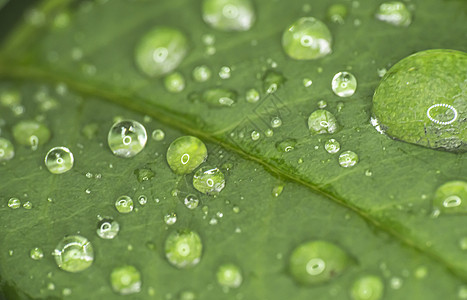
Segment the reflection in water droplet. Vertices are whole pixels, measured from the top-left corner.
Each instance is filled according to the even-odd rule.
[[[110,148],[114,155],[125,158],[133,157],[144,149],[147,141],[147,135],[145,127],[140,123],[136,121],[132,120],[124,120],[115,123],[109,131],[108,136],[108,144]]]
[[[335,75],[332,80],[332,89],[334,93],[340,97],[348,97],[352,96],[355,92],[357,87],[357,81],[354,75],[350,73],[346,72],[340,72],[336,74]]]
[[[141,274],[134,266],[126,265],[119,267],[113,269],[110,278],[112,289],[117,293],[124,295],[132,294],[140,292],[141,288]]]
[[[61,240],[55,249],[53,253],[56,262],[59,268],[66,271],[71,272],[79,272],[84,270],[91,266],[94,259],[94,255],[93,248],[90,242],[84,237],[77,235],[70,235],[72,236],[67,236]]]
[[[195,137],[191,136],[182,136],[173,141],[170,145],[167,151],[167,161],[170,167],[174,173],[179,174],[186,174],[190,173],[206,160],[207,156],[207,150],[205,145],[202,141]]]
[[[292,24],[289,27],[283,34],[282,39],[282,46],[287,55],[293,59],[302,60],[308,60],[320,58],[327,55],[332,52],[331,48],[332,38],[331,34],[327,26],[322,22],[312,17],[302,17]]]
[[[55,147],[50,149],[46,155],[45,160],[45,164],[49,171],[54,174],[61,174],[66,172],[72,169],[74,163],[74,159],[73,155],[69,149],[65,147]]]
[[[202,6],[202,16],[204,21],[213,28],[224,31],[247,31],[252,27],[256,19],[254,7],[251,0],[204,0]]]
[[[165,253],[166,257],[170,264],[178,268],[187,268],[192,267],[198,264],[201,258],[203,246],[199,235],[195,232],[188,230],[182,230],[173,232],[168,236],[165,242]]]

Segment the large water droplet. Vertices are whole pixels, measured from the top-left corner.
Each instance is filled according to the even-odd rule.
[[[195,232],[188,230],[182,230],[173,232],[168,236],[165,242],[165,254],[170,264],[178,268],[187,268],[192,267],[199,263],[202,253],[202,243],[199,235]]]
[[[32,249],[31,249],[30,253],[30,257],[34,260],[39,260],[43,258],[44,256],[43,250],[40,248],[36,247]]]
[[[230,107],[236,103],[237,93],[229,89],[221,88],[211,88],[213,89],[208,89],[204,91],[201,97],[202,101],[207,104],[214,107]]]
[[[436,190],[435,195],[433,201],[433,208],[438,211],[444,213],[467,213],[467,182],[461,181],[451,181],[442,185]]]
[[[332,40],[331,34],[327,26],[322,22],[312,17],[302,17],[295,22],[283,33],[282,40],[282,45],[284,50],[291,58],[299,60],[307,60],[316,59],[327,55],[332,52],[331,46]]]
[[[224,264],[219,267],[217,271],[216,276],[218,282],[222,287],[227,288],[237,288],[242,284],[243,278],[241,271],[238,266],[230,263],[228,264]]]
[[[256,17],[253,5],[251,0],[203,0],[202,9],[203,20],[213,28],[224,31],[244,31],[248,30],[253,26]]]
[[[97,227],[96,231],[98,236],[104,239],[112,239],[116,237],[118,233],[120,228],[119,223],[112,218],[110,217],[106,217],[102,219],[97,223]]]
[[[55,147],[50,149],[46,155],[45,160],[45,164],[49,171],[54,174],[61,174],[66,172],[72,169],[74,162],[74,158],[72,152],[68,148],[64,147]]]
[[[398,62],[385,74],[373,96],[373,111],[380,124],[381,128],[390,136],[406,142],[417,144],[432,148],[442,148],[449,151],[456,151],[465,152],[467,148],[467,101],[464,95],[467,91],[467,53],[451,50],[427,50],[412,55]]]
[[[35,121],[21,121],[14,126],[12,130],[13,135],[15,140],[20,144],[24,145],[29,146],[34,150],[36,150],[38,146],[46,143],[50,138],[51,134],[49,129],[45,125]]]
[[[185,80],[183,76],[180,72],[173,72],[165,77],[164,80],[164,85],[167,91],[171,92],[172,93],[178,93],[184,90],[185,86]]]
[[[146,144],[147,140],[147,135],[146,130],[143,125],[138,122],[131,120],[124,120],[115,123],[111,128],[108,134],[108,144],[114,155],[125,158],[132,157],[142,151]]]
[[[353,262],[351,258],[339,247],[332,243],[325,241],[318,240],[304,243],[297,247],[292,253],[289,266],[291,274],[296,281],[305,285],[314,285],[327,282],[343,273]]]
[[[195,189],[205,194],[212,195],[218,194],[225,186],[224,174],[217,168],[206,166],[208,167],[203,167],[196,171],[193,177],[193,185]]]
[[[55,256],[55,260],[59,268],[66,271],[71,272],[79,272],[84,270],[91,266],[94,259],[94,255],[93,248],[90,242],[84,237],[77,235],[70,235],[72,236],[67,236],[61,240],[54,250],[53,255]]]
[[[352,167],[356,165],[359,159],[357,154],[355,152],[351,151],[343,151],[339,156],[339,160],[338,158],[339,164],[340,166],[346,168]]]
[[[190,173],[206,160],[207,156],[207,150],[205,145],[202,141],[195,137],[191,136],[182,136],[173,141],[169,147],[167,151],[167,161],[171,169],[177,174],[186,174]]]
[[[351,289],[350,294],[353,300],[378,300],[382,298],[384,290],[384,285],[382,280],[380,277],[373,275],[368,275],[361,277],[354,282]]]
[[[410,26],[412,19],[412,14],[408,9],[403,2],[395,1],[387,2],[381,4],[378,9],[375,15],[376,19],[383,21],[396,26]]]
[[[168,27],[157,27],[144,35],[137,46],[135,52],[136,63],[140,70],[148,76],[155,77],[163,75],[172,72],[181,62],[188,52],[188,41],[185,35],[177,29]]]
[[[336,119],[333,114],[326,110],[321,109],[315,111],[309,116],[308,121],[308,126],[311,134],[315,135],[316,134],[320,134],[333,133],[338,130],[338,124]]]
[[[355,92],[357,87],[357,82],[355,77],[353,74],[346,72],[340,72],[336,74],[335,75],[332,80],[332,89],[334,93],[340,97],[348,97],[352,96]]]
[[[140,292],[141,288],[141,275],[139,271],[133,266],[129,265],[118,267],[113,269],[110,278],[112,289],[117,293],[124,295],[132,294]]]
[[[116,200],[115,205],[116,208],[118,212],[123,213],[130,213],[132,210],[133,212],[134,205],[133,201],[129,196],[123,195]]]
[[[0,162],[9,160],[13,158],[15,154],[14,147],[10,141],[4,138],[1,138],[0,136]]]

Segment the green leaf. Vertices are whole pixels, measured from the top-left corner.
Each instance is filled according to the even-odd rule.
[[[328,1],[276,1],[255,0],[256,22],[246,32],[222,32],[205,24],[201,15],[201,1],[69,1],[51,0],[41,2],[5,37],[0,52],[0,95],[19,95],[0,102],[0,135],[14,143],[15,158],[0,163],[0,273],[3,295],[9,299],[123,299],[112,290],[111,271],[133,265],[141,275],[141,291],[127,299],[178,299],[183,292],[193,292],[198,299],[347,299],[364,291],[358,279],[380,277],[384,286],[383,299],[452,299],[465,297],[467,277],[465,214],[442,214],[435,219],[431,214],[437,188],[450,181],[467,181],[466,153],[450,153],[393,140],[377,132],[370,123],[373,93],[379,82],[378,69],[387,68],[414,52],[429,49],[466,50],[465,31],[467,4],[460,0],[413,0],[411,25],[401,28],[378,20],[373,16],[381,3],[368,0],[340,2],[348,9],[341,24],[330,21]],[[189,52],[176,71],[184,76],[186,88],[176,94],[166,90],[163,78],[149,78],[138,70],[134,56],[139,40],[157,25],[176,28],[188,37]],[[292,253],[300,244],[322,240],[342,249],[355,263],[325,284],[303,286],[295,281],[288,264]],[[192,186],[193,174],[175,175],[165,159],[170,142],[184,135],[196,136],[207,145],[208,159],[201,166],[218,167],[225,176],[225,188],[216,196],[200,193]],[[282,32],[300,17],[311,16],[326,23],[333,37],[332,54],[310,61],[291,60],[281,47]],[[149,137],[146,147],[133,158],[114,157],[107,144],[107,134],[114,121],[132,118],[145,126]],[[58,268],[51,254],[65,234],[85,236],[93,245],[95,260],[89,269],[70,274]],[[201,261],[190,269],[177,269],[168,262],[164,248],[167,236],[182,229],[197,232],[203,244]],[[27,120],[38,120],[50,129],[51,139],[33,149],[14,141],[13,126]],[[331,134],[311,134],[307,125],[309,115],[320,108],[319,100],[327,101],[326,109],[336,117],[339,130]],[[73,168],[64,174],[51,174],[43,162],[47,151],[60,145],[69,148],[75,158]],[[336,72],[348,71],[357,77],[357,90],[353,96],[342,99],[332,92],[331,81]],[[226,288],[217,283],[217,272],[222,265],[236,265],[243,279],[239,288]],[[236,104],[216,106],[199,100],[207,90],[223,89],[236,95]],[[98,215],[115,219],[121,227],[115,239],[100,239],[97,234]],[[134,198],[135,210],[127,214],[117,213],[115,201],[124,194]],[[358,163],[349,169],[339,166],[339,154],[348,150],[358,154]],[[192,70],[201,64],[209,67],[213,75],[203,83],[192,79]],[[200,205],[192,210],[184,206],[184,197],[194,194],[200,199]],[[328,153],[323,146],[331,137],[340,143],[340,152]],[[31,209],[7,207],[10,197],[32,205]],[[246,101],[245,94],[253,88],[262,92],[259,101]],[[215,54],[203,42],[207,34],[215,37]],[[30,252],[38,246],[45,256],[38,260],[30,259]],[[163,129],[165,138],[158,141],[150,137],[154,129]],[[217,75],[224,65],[230,68],[230,78],[222,79]],[[174,212],[178,221],[168,226],[163,217]],[[283,141],[294,141],[290,151],[282,151]],[[272,118],[280,117],[282,126],[271,126]],[[141,205],[137,200],[143,194],[148,203]],[[6,14],[12,1],[0,11]]]

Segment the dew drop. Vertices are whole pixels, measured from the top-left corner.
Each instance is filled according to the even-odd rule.
[[[451,181],[442,185],[436,190],[435,195],[433,199],[433,208],[440,211],[442,213],[450,214],[463,213],[467,213],[467,182],[461,181]]]
[[[323,100],[319,100],[321,101],[317,101],[319,102],[317,103],[319,108],[322,109],[326,107],[327,106],[327,102]]]
[[[340,151],[340,144],[337,140],[333,139],[329,139],[325,144],[324,147],[327,152],[331,154],[338,153],[336,152]]]
[[[347,15],[348,11],[346,6],[342,4],[334,4],[329,7],[327,11],[327,18],[331,21],[338,24],[344,24],[344,21]]]
[[[327,26],[322,22],[312,17],[302,17],[292,24],[289,27],[283,34],[282,39],[282,46],[287,55],[293,59],[302,60],[309,60],[324,57],[332,52],[331,46],[332,40],[331,34]]]
[[[8,202],[8,207],[12,209],[16,209],[21,207],[21,201],[17,198],[10,198]]]
[[[125,265],[120,267],[114,268],[111,273],[110,278],[112,288],[115,292],[119,294],[124,295],[132,294],[140,292],[142,283],[141,279],[141,275],[139,271],[133,266],[129,265]]]
[[[352,299],[357,300],[378,300],[383,297],[384,287],[383,281],[380,277],[373,275],[365,275],[356,280],[353,284],[350,293]]]
[[[188,194],[184,199],[184,203],[187,208],[192,210],[198,207],[199,203],[200,202],[198,197],[196,195],[192,194]]]
[[[291,138],[280,141],[275,144],[277,150],[281,152],[289,152],[295,149],[295,144],[296,146],[297,142],[295,139],[289,139]]]
[[[357,87],[357,81],[354,75],[350,73],[346,72],[340,72],[336,74],[335,75],[332,80],[332,89],[335,94],[340,97],[348,97],[352,96],[355,92]]]
[[[190,291],[184,291],[180,293],[179,300],[195,300],[196,298],[196,294],[194,292]]]
[[[51,134],[49,129],[45,125],[35,121],[21,121],[14,126],[12,130],[13,136],[16,142],[22,145],[30,146],[32,150],[37,150],[38,146],[46,143],[50,138]]]
[[[195,137],[191,136],[182,136],[173,141],[170,145],[167,151],[167,161],[170,167],[174,173],[179,174],[186,174],[190,173],[198,167],[202,163],[206,160],[207,156],[207,150],[205,145],[202,141]]]
[[[114,124],[109,131],[108,136],[108,144],[110,148],[114,155],[125,158],[133,157],[134,156],[144,149],[147,141],[147,135],[146,130],[142,124],[138,122],[131,120],[122,120],[124,121],[119,121]]]
[[[402,279],[398,277],[392,277],[390,280],[390,286],[391,288],[396,290],[401,288],[403,283]]]
[[[280,117],[273,117],[271,120],[271,127],[276,128],[280,127],[282,125],[282,121]]]
[[[177,268],[187,268],[192,267],[198,264],[201,258],[203,246],[199,235],[195,232],[188,230],[181,230],[170,233],[165,242],[165,254],[167,259],[170,264]]]
[[[138,197],[138,201],[140,205],[144,206],[147,202],[147,196],[145,195],[141,195]]]
[[[311,79],[307,78],[304,78],[302,82],[303,82],[304,87],[310,87],[312,84],[313,83]]]
[[[247,31],[252,27],[256,19],[254,7],[251,0],[204,0],[202,6],[202,16],[204,21],[213,28],[223,31]]]
[[[192,74],[194,80],[198,82],[204,82],[210,79],[212,74],[212,73],[209,67],[205,65],[201,65],[194,68]]]
[[[171,92],[172,93],[178,93],[184,90],[185,86],[185,80],[183,76],[180,72],[173,72],[165,77],[164,80],[164,85],[167,91]]]
[[[153,129],[151,136],[153,140],[157,141],[161,141],[165,138],[165,134],[163,130],[159,129],[155,129],[154,131]]]
[[[246,91],[246,93],[245,98],[246,96],[246,101],[250,103],[255,103],[260,99],[260,95],[258,91],[256,89],[252,88]]]
[[[11,160],[13,158],[15,154],[14,147],[10,141],[4,138],[1,138],[0,136],[0,162]]]
[[[326,110],[321,109],[315,111],[309,116],[308,121],[308,126],[311,134],[314,135],[318,134],[335,133],[339,127],[336,119],[333,114]]]
[[[59,242],[54,251],[53,254],[55,256],[55,260],[59,268],[66,271],[71,272],[79,272],[84,270],[91,266],[94,259],[94,255],[93,248],[90,242],[84,237],[77,235],[65,236],[60,242]]]
[[[259,140],[261,136],[260,132],[259,132],[255,130],[253,130],[250,135],[252,140],[255,141]]]
[[[224,174],[217,168],[206,166],[201,168],[196,171],[193,177],[193,185],[195,189],[205,194],[211,195],[215,195],[219,193],[225,187],[225,183]]]
[[[27,210],[32,209],[32,203],[29,201],[28,201],[23,204],[23,208],[27,209],[29,209]]]
[[[205,103],[213,107],[229,107],[233,106],[236,102],[237,96],[236,92],[229,89],[221,88],[211,88],[213,89],[208,89],[204,91],[200,99]]]
[[[123,195],[116,200],[115,205],[116,208],[118,212],[123,213],[130,213],[132,210],[133,212],[134,205],[133,201],[129,196]]]
[[[136,64],[143,73],[151,77],[157,77],[171,72],[178,67],[188,52],[188,41],[185,35],[177,29],[169,27],[156,27],[143,36],[136,48],[135,53]]]
[[[395,1],[387,2],[381,4],[378,9],[375,15],[376,19],[383,21],[395,26],[402,26],[406,27],[410,25],[412,21],[412,14],[408,9],[403,2]]]
[[[263,88],[264,92],[270,94],[274,93],[284,84],[286,80],[284,76],[281,73],[274,70],[269,70],[267,71],[266,71],[262,79],[263,79]]]
[[[283,191],[284,187],[284,185],[280,184],[281,185],[277,185],[273,187],[272,191],[272,195],[275,197],[279,197]]]
[[[355,152],[351,151],[343,151],[339,156],[339,160],[338,158],[339,164],[340,166],[346,168],[352,167],[356,165],[358,161],[358,156]]]
[[[140,169],[136,169],[134,172],[138,181],[138,182],[142,183],[142,182],[151,180],[155,175],[153,171],[150,169],[142,168]]]
[[[231,70],[230,67],[226,66],[222,66],[219,72],[219,74],[218,74],[221,79],[226,79],[230,78],[231,74]]]
[[[353,263],[352,259],[341,248],[330,242],[317,240],[304,243],[298,246],[292,253],[289,264],[290,271],[294,279],[299,283],[305,285],[314,285],[327,282],[340,275]]]
[[[222,287],[227,288],[237,288],[242,284],[243,278],[241,271],[238,266],[234,265],[235,264],[227,263],[229,264],[224,264],[219,267],[216,274],[217,281]]]
[[[34,260],[41,260],[44,256],[43,250],[40,248],[36,247],[32,249],[31,249],[30,253],[30,257]]]
[[[48,151],[45,157],[45,164],[48,170],[53,174],[61,174],[66,172],[72,169],[74,162],[74,158],[72,152],[68,148],[64,147],[54,147]]]
[[[459,287],[458,292],[458,298],[461,299],[467,299],[467,286],[463,285]]]
[[[177,215],[174,213],[169,213],[165,215],[164,214],[163,220],[164,218],[164,222],[168,225],[172,225],[176,223],[177,219]]]
[[[103,239],[112,239],[116,237],[120,229],[119,223],[112,218],[110,217],[104,217],[106,218],[102,218],[97,224],[97,228],[96,231],[98,236]]]

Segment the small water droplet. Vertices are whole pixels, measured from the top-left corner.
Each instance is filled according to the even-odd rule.
[[[166,257],[170,264],[177,268],[187,268],[192,267],[198,264],[201,258],[203,245],[199,236],[197,233],[189,230],[181,230],[172,232],[167,238],[165,242],[165,253]]]
[[[385,77],[383,76],[387,73],[387,69],[385,68],[378,69],[380,68],[377,69],[377,74],[380,78]]]
[[[279,197],[282,192],[283,192],[284,186],[285,185],[279,184],[281,185],[277,185],[273,187],[272,191],[272,195],[275,197]]]
[[[332,80],[332,89],[335,94],[340,97],[348,97],[352,96],[355,92],[357,87],[357,82],[356,78],[353,74],[346,72],[340,72],[336,74],[335,74]]]
[[[226,79],[230,78],[231,74],[231,70],[230,67],[226,66],[222,66],[218,74],[221,79]]]
[[[392,289],[400,289],[402,286],[403,282],[401,278],[399,277],[392,277],[390,280],[390,285]]]
[[[275,92],[285,83],[286,79],[281,73],[274,70],[270,70],[266,71],[262,79],[263,79],[263,88],[265,93],[271,94]]]
[[[68,148],[64,147],[54,147],[48,151],[45,157],[45,164],[48,170],[53,174],[61,174],[66,172],[72,169],[74,162],[74,158],[72,152]]]
[[[27,210],[32,209],[32,203],[29,201],[28,201],[23,204],[23,208],[27,209],[29,209]]]
[[[200,82],[204,82],[210,79],[212,73],[209,67],[205,65],[201,65],[196,67],[195,67],[192,72],[192,75],[195,81]]]
[[[255,130],[254,129],[251,133],[251,138],[254,142],[255,141],[259,140],[261,136],[260,132],[259,132]]]
[[[77,235],[65,236],[60,242],[59,242],[54,251],[53,254],[55,256],[55,260],[59,268],[66,271],[71,272],[79,272],[84,270],[91,266],[94,259],[94,255],[93,248],[89,240],[84,237]]]
[[[371,170],[369,170],[369,169],[365,171],[365,176],[369,177],[373,175],[371,174],[373,174]]]
[[[170,167],[174,173],[179,174],[186,174],[190,173],[198,167],[202,163],[206,160],[207,156],[207,150],[205,145],[202,141],[195,137],[191,136],[182,136],[173,141],[170,145],[167,151],[167,161]]]
[[[319,102],[317,103],[319,108],[322,109],[326,107],[327,106],[327,102],[323,100],[319,100],[321,101],[317,101]]]
[[[136,64],[143,73],[151,77],[157,77],[171,72],[178,67],[188,52],[188,41],[185,35],[180,30],[169,27],[156,27],[143,36],[136,48],[135,54]]]
[[[297,142],[295,139],[285,139],[285,140],[277,142],[276,145],[275,144],[277,150],[281,152],[289,152],[295,149],[295,144],[296,146]]]
[[[289,28],[283,33],[282,40],[282,46],[287,55],[293,59],[302,60],[308,60],[320,58],[327,55],[332,52],[331,46],[332,40],[331,34],[327,26],[322,22],[312,17],[302,17],[289,26]]]
[[[102,219],[97,223],[97,227],[96,231],[98,236],[104,239],[112,239],[116,237],[119,231],[120,227],[119,223],[112,218],[110,217],[106,217]]]
[[[140,205],[144,206],[147,202],[147,196],[145,195],[141,195],[138,197],[138,201]]]
[[[346,6],[342,4],[333,4],[328,8],[327,13],[327,18],[333,22],[339,24],[343,24],[348,12]]]
[[[10,141],[4,138],[1,138],[0,136],[0,162],[11,160],[14,157],[15,153],[14,147]]]
[[[342,152],[339,156],[339,165],[345,168],[352,167],[356,165],[359,159],[358,160],[358,156],[355,152],[351,151],[344,151],[346,152]]]
[[[467,182],[461,181],[451,181],[442,185],[436,190],[435,195],[433,201],[433,208],[438,211],[444,213],[467,213]]]
[[[308,126],[311,134],[316,135],[314,134],[319,134],[334,133],[338,130],[339,126],[338,125],[337,120],[333,114],[326,110],[321,109],[315,111],[309,116],[308,121]]]
[[[352,299],[357,300],[378,300],[382,298],[384,290],[384,285],[382,280],[380,277],[373,275],[365,275],[356,280],[353,284],[350,292]]]
[[[112,288],[115,292],[119,294],[124,295],[132,294],[140,292],[141,288],[141,275],[139,271],[133,266],[129,265],[125,265],[120,267],[114,268],[111,273],[110,278]]]
[[[201,168],[196,171],[193,177],[193,185],[195,189],[205,194],[211,195],[215,195],[219,193],[225,187],[225,183],[224,174],[217,168],[206,166]]]
[[[310,87],[312,84],[312,80],[308,78],[304,78],[303,81],[304,88],[305,87]]]
[[[153,171],[149,169],[143,168],[141,169],[136,169],[134,172],[135,176],[136,175],[138,182],[142,182],[151,180],[155,175]]]
[[[153,129],[151,136],[153,140],[157,141],[161,141],[165,138],[165,134],[163,130],[159,129],[155,129],[154,131]]]
[[[235,213],[239,213],[240,212],[240,208],[236,205],[235,204],[232,208],[232,211]]]
[[[187,208],[192,210],[193,209],[197,208],[199,204],[199,199],[196,195],[192,194],[188,194],[184,199],[184,203]]]
[[[376,19],[383,21],[396,26],[404,26],[406,27],[410,25],[412,21],[412,14],[408,9],[403,2],[395,1],[387,2],[381,4],[378,9],[375,15]]]
[[[204,0],[202,6],[202,16],[204,21],[213,28],[224,31],[248,31],[253,25],[256,18],[255,11],[251,0]]]
[[[164,85],[167,91],[171,92],[172,93],[178,93],[184,90],[185,86],[185,80],[183,76],[180,72],[173,72],[165,77],[164,80]]]
[[[422,279],[426,277],[428,273],[428,271],[426,267],[422,266],[418,267],[415,271],[414,274],[417,279]]]
[[[50,138],[51,134],[49,129],[45,125],[35,121],[21,121],[14,126],[12,130],[13,135],[16,142],[22,145],[30,146],[32,150],[37,150],[38,146],[43,144],[47,142]]]
[[[8,202],[8,207],[12,209],[16,209],[20,207],[21,205],[21,201],[17,198],[13,198],[15,197],[11,198],[10,198]]]
[[[200,99],[205,103],[213,107],[230,107],[236,103],[237,95],[235,91],[229,89],[219,88],[211,88],[213,89],[208,89],[204,91]]]
[[[123,213],[130,213],[132,210],[133,212],[134,205],[133,201],[129,196],[123,195],[116,200],[115,205],[116,208],[118,212]]]
[[[44,256],[43,250],[40,248],[36,247],[32,249],[31,249],[30,253],[30,257],[34,260],[39,260],[43,258]]]
[[[222,287],[227,288],[237,288],[242,284],[243,278],[241,271],[238,266],[235,265],[231,263],[227,263],[229,264],[224,264],[219,267],[216,274],[217,281]]]
[[[267,137],[272,137],[274,133],[274,131],[272,129],[268,128],[267,130],[266,128],[265,135]]]
[[[177,216],[176,214],[172,212],[173,213],[169,213],[165,215],[164,216],[164,221],[167,225],[171,225],[175,224],[177,220]]]
[[[260,99],[260,95],[258,91],[256,89],[252,88],[246,91],[246,101],[250,103],[255,103]]]
[[[340,151],[340,144],[337,140],[333,139],[329,139],[325,144],[325,146],[324,147],[327,152],[331,154],[338,153],[336,152]]]
[[[463,285],[459,287],[458,292],[458,298],[461,299],[467,299],[467,286],[465,285]]]
[[[282,125],[282,121],[280,117],[273,117],[271,120],[271,127],[276,128],[280,127]]]

